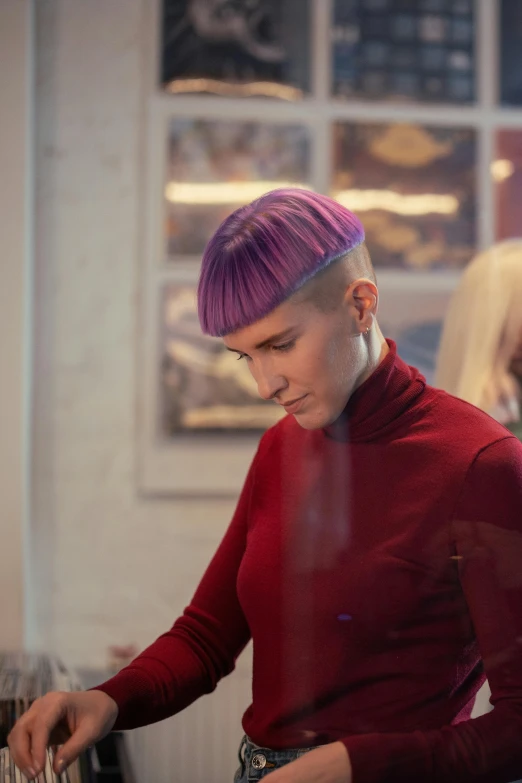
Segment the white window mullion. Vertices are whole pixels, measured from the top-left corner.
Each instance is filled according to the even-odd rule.
[[[477,0],[477,18],[475,48],[475,58],[477,78],[477,93],[478,105],[482,115],[478,138],[477,163],[477,243],[480,248],[486,248],[495,241],[495,203],[494,182],[491,175],[491,164],[494,158],[495,150],[496,119],[498,112],[499,78],[498,45],[499,26],[498,21],[500,0]]]
[[[465,106],[431,104],[401,104],[355,100],[347,101],[310,97],[300,101],[293,102],[263,98],[220,98],[213,96],[178,95],[174,96],[159,92],[152,99],[153,111],[166,117],[179,116],[224,119],[293,122],[314,120],[318,117],[331,120],[385,123],[396,122],[410,122],[436,126],[461,127],[480,127],[485,124],[522,128],[522,108],[504,108],[480,104]]]
[[[312,0],[312,48],[314,59],[312,75],[312,99],[315,105],[312,110],[312,122],[310,126],[311,134],[311,183],[316,191],[328,194],[331,183],[332,151],[332,122],[328,111],[323,110],[330,104],[332,66],[330,34],[334,0]]]
[[[500,0],[476,0],[475,49],[475,64],[477,84],[477,99],[480,107],[489,112],[493,110],[498,106],[499,84],[498,38],[499,28],[499,18]]]
[[[310,31],[311,51],[311,95],[314,100],[327,101],[330,95],[331,71],[331,52],[330,39],[331,17],[333,10],[333,0],[311,0],[311,12],[310,17],[312,26]]]
[[[494,158],[494,143],[495,129],[487,123],[479,130],[478,137],[476,176],[477,195],[476,232],[476,239],[478,248],[485,249],[495,241],[495,211],[494,182],[491,175],[491,164]]]

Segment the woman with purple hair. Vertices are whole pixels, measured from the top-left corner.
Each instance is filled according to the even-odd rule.
[[[113,678],[87,693],[46,695],[21,718],[9,738],[14,761],[33,776],[42,767],[46,743],[65,741],[55,760],[56,770],[69,764],[85,747],[115,728],[128,729],[159,721],[183,709],[229,674],[244,647],[253,640],[252,702],[244,714],[237,783],[269,778],[274,783],[510,782],[522,773],[522,444],[501,425],[473,406],[427,385],[420,373],[400,360],[393,341],[384,339],[377,322],[378,289],[359,220],[333,200],[304,190],[288,189],[271,192],[228,217],[206,247],[197,294],[202,331],[222,337],[227,348],[248,364],[262,397],[284,406],[288,414],[262,436],[232,520],[187,609],[171,628]],[[475,695],[488,676],[494,710],[471,720]]]

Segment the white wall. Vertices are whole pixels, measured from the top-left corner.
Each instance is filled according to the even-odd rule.
[[[0,565],[0,591],[2,609],[0,628],[0,649],[15,649],[24,646],[27,617],[24,611],[25,536],[28,515],[29,447],[28,435],[29,407],[29,377],[30,333],[29,308],[31,287],[30,268],[31,219],[30,212],[31,139],[29,134],[31,109],[31,17],[30,0],[3,0],[0,6],[0,135],[0,233],[1,241],[0,272]]]
[[[234,500],[197,501],[142,498],[136,491],[136,417],[139,368],[136,364],[140,267],[140,212],[143,208],[142,140],[147,100],[144,84],[147,50],[145,17],[153,0],[40,0],[35,4],[36,54],[35,160],[35,333],[31,568],[37,583],[37,645],[60,654],[67,663],[78,667],[105,667],[108,645],[132,642],[143,648],[170,625],[189,600],[233,513]],[[213,779],[217,763],[223,779],[232,779],[241,732],[240,716],[250,701],[250,666],[247,658],[236,675],[178,717],[132,734],[129,743],[135,759],[137,780],[165,783],[176,768],[176,780],[187,783]],[[208,751],[194,760],[191,752],[197,742]]]
[[[34,514],[44,550],[39,565],[44,592],[50,588],[51,602],[40,611],[42,644],[61,653],[72,665],[105,665],[107,645],[134,642],[141,648],[169,626],[188,601],[230,518],[234,501],[151,500],[138,497],[135,485],[136,342],[140,220],[140,155],[146,98],[143,85],[146,25],[143,18],[151,0],[38,0],[36,16],[37,43],[36,168],[36,287]]]

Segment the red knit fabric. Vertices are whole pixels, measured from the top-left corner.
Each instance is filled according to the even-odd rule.
[[[131,728],[169,717],[215,687],[252,636],[254,645],[253,699],[244,716],[243,728],[256,744],[271,748],[299,747],[341,740],[349,750],[355,783],[467,781],[500,783],[522,777],[522,444],[501,426],[473,407],[427,385],[418,371],[402,362],[390,340],[390,353],[367,381],[354,393],[341,419],[326,430],[306,431],[289,415],[263,436],[229,528],[184,615],[133,662],[100,688],[119,703],[118,728]],[[476,693],[487,671],[495,710],[479,719],[468,720]]]

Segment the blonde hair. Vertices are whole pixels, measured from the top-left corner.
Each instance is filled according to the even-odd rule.
[[[516,379],[508,369],[522,334],[522,239],[513,239],[501,242],[478,254],[466,268],[453,294],[446,314],[437,361],[435,385],[487,411],[505,423],[520,420],[519,388]]]

